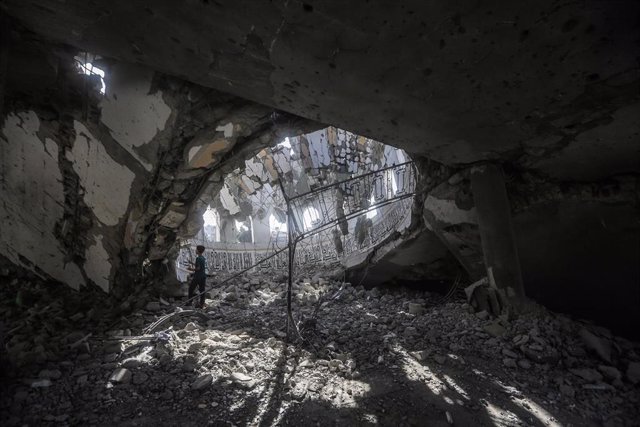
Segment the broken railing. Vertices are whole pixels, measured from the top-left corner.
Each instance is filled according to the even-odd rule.
[[[254,264],[243,269],[215,285],[219,286],[236,278],[258,266],[287,252],[288,258],[287,308],[287,336],[292,328],[298,336],[299,332],[292,316],[292,287],[296,248],[299,243],[309,237],[336,227],[343,236],[349,234],[349,220],[400,201],[410,199],[415,195],[417,174],[412,161],[394,165],[321,187],[302,194],[288,194],[282,181],[278,181],[287,206],[287,246],[275,250],[272,254],[263,257]],[[206,290],[212,290],[213,285]]]
[[[394,165],[321,187],[302,194],[288,194],[282,180],[278,181],[287,206],[288,255],[289,255],[287,293],[287,336],[292,328],[299,337],[299,332],[292,316],[292,290],[296,245],[308,236],[338,226],[343,236],[349,234],[349,220],[387,205],[413,196],[416,188],[416,171],[412,161]]]

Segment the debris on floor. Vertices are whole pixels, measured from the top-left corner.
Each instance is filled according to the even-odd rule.
[[[302,335],[286,342],[286,284],[253,275],[213,290],[203,312],[181,307],[181,301],[144,305],[145,309],[124,316],[109,324],[94,319],[91,309],[70,314],[61,298],[33,304],[23,312],[3,289],[1,316],[5,329],[7,357],[13,368],[3,381],[0,413],[5,425],[76,424],[91,425],[153,425],[160,419],[169,424],[193,425],[214,424],[259,425],[342,424],[423,425],[428,418],[433,425],[594,425],[621,426],[634,425],[639,416],[640,344],[612,335],[609,331],[538,307],[510,322],[477,313],[460,296],[441,305],[439,295],[399,288],[367,290],[337,281],[304,279],[294,284],[294,313]]]

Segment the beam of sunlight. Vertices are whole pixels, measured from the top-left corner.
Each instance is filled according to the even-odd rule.
[[[517,415],[510,411],[501,408],[489,402],[486,402],[486,406],[485,408],[493,424],[497,427],[511,427],[515,425],[520,425],[525,424]]]
[[[521,391],[514,387],[506,384],[497,379],[493,382],[504,391],[511,399],[513,403],[514,403],[529,413],[540,421],[543,425],[553,427],[561,427],[553,415],[539,405],[528,398]]]
[[[553,427],[562,427],[562,425],[556,420],[554,416],[539,405],[531,400],[525,397],[521,399],[518,399],[514,397],[511,397],[512,402],[513,402],[520,407],[530,413],[542,423],[543,425]]]
[[[445,374],[442,375],[442,376],[449,387],[453,389],[465,399],[470,400],[469,396],[464,389],[463,389],[449,376]]]
[[[429,388],[434,395],[440,395],[447,387],[443,382],[439,380],[427,366],[420,363],[411,356],[403,347],[396,343],[392,343],[392,349],[400,358],[402,365],[401,367],[406,376],[409,380],[422,382]]]
[[[331,393],[325,392],[321,393],[319,398],[310,397],[310,400],[324,401],[330,404],[335,408],[354,408],[358,407],[357,400],[362,398],[372,390],[369,384],[358,380],[348,380],[340,379],[339,381],[335,381],[335,379],[331,379],[325,384],[324,389],[330,388]]]

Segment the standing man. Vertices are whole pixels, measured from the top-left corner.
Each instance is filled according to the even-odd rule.
[[[188,292],[189,304],[194,296],[196,286],[198,287],[200,295],[200,302],[196,306],[196,308],[204,308],[205,302],[206,271],[206,261],[203,255],[205,248],[203,245],[198,245],[196,248],[197,257],[195,263],[195,268],[190,270],[194,271],[192,280],[189,287],[189,294]]]

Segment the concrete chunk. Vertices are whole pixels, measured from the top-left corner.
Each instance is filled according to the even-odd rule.
[[[116,383],[120,383],[125,384],[130,382],[132,377],[131,371],[125,368],[117,368],[112,374],[109,379],[110,382]]]
[[[584,327],[579,331],[579,335],[583,341],[587,348],[591,349],[593,351],[602,359],[607,362],[611,363],[611,344],[608,340],[600,338],[592,333]]]
[[[640,362],[630,362],[627,369],[626,374],[627,378],[632,384],[636,384],[640,382]]]
[[[205,388],[210,386],[212,384],[213,378],[211,374],[206,374],[199,377],[192,383],[191,388],[194,390],[201,390]]]

